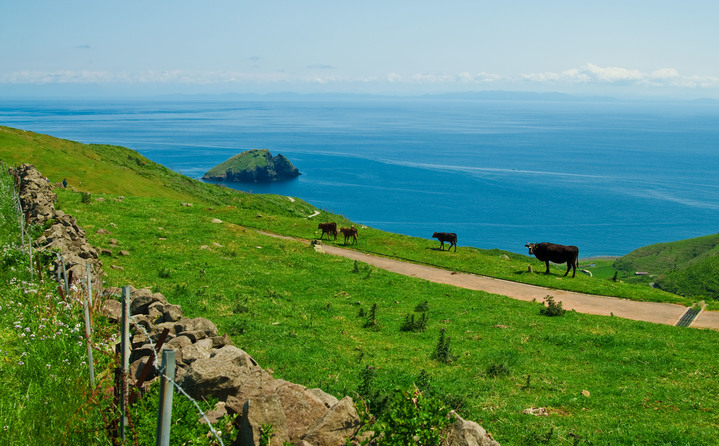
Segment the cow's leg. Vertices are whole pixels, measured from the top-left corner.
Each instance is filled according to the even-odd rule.
[[[549,268],[549,261],[547,261],[549,260],[545,261],[546,269],[545,274],[549,274],[550,273]]]
[[[568,273],[572,267],[573,262],[571,261],[567,261],[567,269],[564,276],[565,278],[568,274]],[[574,275],[573,276],[574,278]]]
[[[440,240],[441,246],[441,250],[443,250],[444,241],[442,240]]]
[[[457,246],[455,241],[454,245],[455,251],[456,253]]]

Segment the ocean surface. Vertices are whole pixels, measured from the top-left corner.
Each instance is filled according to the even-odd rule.
[[[459,245],[526,253],[524,243],[547,241],[580,246],[580,257],[625,254],[641,246],[719,233],[719,102],[671,102],[508,100],[448,100],[424,98],[344,98],[300,97],[294,100],[239,99],[233,100],[47,100],[0,100],[0,124],[82,142],[123,145],[184,175],[199,179],[206,171],[230,157],[251,148],[265,148],[286,155],[304,175],[287,182],[266,185],[256,184],[231,186],[246,191],[293,196],[367,226],[429,239],[434,231],[457,232]]]

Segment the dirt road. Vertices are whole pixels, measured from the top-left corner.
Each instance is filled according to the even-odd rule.
[[[613,297],[592,295],[560,290],[470,274],[453,272],[448,270],[386,258],[328,245],[321,245],[324,252],[363,262],[385,270],[434,282],[447,284],[468,289],[484,291],[526,301],[536,300],[542,302],[544,297],[551,294],[556,300],[562,302],[563,308],[583,313],[619,317],[636,320],[675,325],[687,310],[684,306],[669,303],[641,302]],[[689,326],[697,328],[707,328],[719,330],[719,311],[702,311]],[[309,241],[259,231],[269,236],[298,241],[309,244]]]

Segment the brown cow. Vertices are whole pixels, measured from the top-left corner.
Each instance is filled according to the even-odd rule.
[[[329,222],[325,223],[319,223],[318,228],[318,229],[322,230],[322,233],[320,238],[321,240],[325,233],[329,234],[328,235],[328,241],[330,235],[333,235],[335,241],[337,238],[337,226],[335,222]]]
[[[340,232],[344,237],[344,244],[347,244],[347,240],[348,238],[352,238],[353,239],[353,243],[357,243],[358,234],[357,229],[353,226],[350,228],[340,228]]]

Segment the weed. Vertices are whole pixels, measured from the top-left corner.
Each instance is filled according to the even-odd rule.
[[[567,311],[562,308],[562,301],[555,302],[554,297],[548,294],[544,299],[546,303],[546,307],[540,308],[540,314],[551,317],[556,316],[562,316]]]
[[[453,362],[456,358],[451,349],[450,337],[445,335],[445,328],[441,328],[440,337],[431,358],[443,363],[449,363]]]
[[[363,326],[365,328],[369,328],[375,331],[380,331],[380,326],[376,318],[376,315],[378,306],[375,302],[371,308],[366,320]]]
[[[259,446],[269,446],[270,443],[275,434],[274,428],[272,424],[261,424],[259,431],[260,431]]]
[[[235,314],[241,314],[249,312],[248,302],[248,298],[247,297],[243,297],[235,296],[238,300],[233,304],[232,309],[232,313]]]
[[[172,277],[172,272],[171,268],[166,267],[162,267],[158,272],[158,277],[161,278],[167,279]]]
[[[429,311],[429,304],[427,300],[425,300],[425,301],[419,304],[415,307],[415,312],[425,312]]]
[[[426,330],[428,319],[427,313],[421,313],[421,316],[415,321],[415,314],[407,314],[403,323],[400,328],[400,331],[409,332],[422,332]]]
[[[359,273],[359,269],[357,260],[354,261],[353,273]]]
[[[87,192],[82,192],[81,195],[81,202],[86,204],[91,202],[91,193]]]
[[[506,376],[510,374],[510,369],[506,364],[502,363],[492,363],[487,369],[487,374],[492,377]]]
[[[455,416],[447,416],[448,410],[438,398],[426,398],[417,388],[410,391],[404,390],[395,390],[388,399],[387,408],[378,418],[373,428],[374,432],[373,440],[379,445],[408,445],[412,444],[425,445],[440,445],[444,439],[445,428],[455,421]]]

